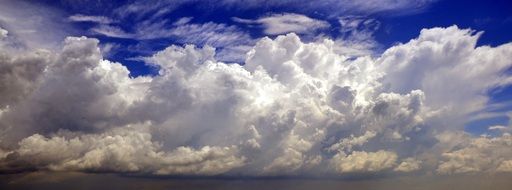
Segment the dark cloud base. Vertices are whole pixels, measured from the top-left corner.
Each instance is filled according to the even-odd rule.
[[[15,189],[31,189],[46,190],[73,189],[77,190],[86,189],[148,189],[157,190],[161,189],[188,190],[202,190],[206,189],[217,190],[246,189],[247,190],[258,189],[307,190],[311,189],[324,190],[354,189],[363,190],[369,189],[392,190],[400,189],[419,190],[429,190],[433,189],[442,190],[454,189],[475,190],[487,189],[502,190],[508,190],[512,186],[511,175],[459,175],[428,177],[424,176],[420,177],[400,177],[358,180],[316,179],[274,179],[270,178],[260,179],[252,179],[248,178],[240,179],[191,178],[140,177],[112,174],[94,174],[78,173],[56,172],[33,172],[29,173],[0,175],[0,189],[6,190]]]

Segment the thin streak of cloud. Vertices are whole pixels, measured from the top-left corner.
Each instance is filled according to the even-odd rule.
[[[107,24],[114,23],[115,21],[107,17],[103,16],[93,16],[87,15],[77,14],[75,15],[69,16],[68,19],[73,22],[90,22],[102,24]]]

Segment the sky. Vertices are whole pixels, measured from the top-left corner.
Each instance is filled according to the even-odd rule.
[[[433,179],[445,178],[455,183],[478,176],[496,176],[499,180],[512,173],[512,5],[508,0],[475,1],[447,0],[322,0],[318,1],[296,0],[157,0],[153,1],[61,0],[0,0],[0,176],[0,184],[21,185],[13,176],[27,175],[23,178],[62,179],[62,172],[72,177],[62,180],[69,184],[80,174],[97,181],[98,176],[120,175],[125,180],[161,179],[186,177],[214,179],[306,178],[349,180],[327,188],[365,184],[381,184],[379,179],[401,180],[411,178],[426,188]],[[354,179],[365,181],[351,184]]]

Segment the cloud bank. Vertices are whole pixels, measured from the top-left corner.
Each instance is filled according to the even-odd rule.
[[[248,51],[243,64],[226,64],[215,59],[215,49],[209,46],[197,47],[193,45],[177,46],[173,45],[145,59],[148,63],[160,69],[157,76],[129,77],[129,71],[121,64],[104,59],[98,46],[99,40],[83,37],[67,37],[59,50],[21,49],[1,45],[0,61],[0,171],[39,170],[115,172],[136,173],[152,175],[238,175],[257,176],[280,175],[335,175],[398,174],[410,172],[433,172],[441,175],[457,173],[512,172],[512,152],[506,150],[511,145],[510,134],[503,132],[496,136],[474,137],[463,132],[464,123],[470,119],[472,113],[484,109],[488,100],[485,94],[489,89],[510,84],[512,79],[504,72],[511,67],[512,43],[495,47],[484,46],[475,47],[481,33],[453,26],[446,28],[423,29],[418,37],[404,44],[399,44],[374,57],[349,55],[339,50],[339,44],[331,40],[305,43],[295,34],[280,35],[274,39],[262,38]],[[2,32],[2,43],[9,38],[9,32]],[[189,21],[179,23],[186,26]]]

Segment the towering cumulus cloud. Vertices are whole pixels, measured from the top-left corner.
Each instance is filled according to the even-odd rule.
[[[493,88],[510,84],[512,77],[503,73],[512,66],[512,44],[475,47],[481,33],[453,26],[446,28],[423,29],[417,39],[391,47],[379,56],[360,56],[355,58],[338,49],[336,41],[327,40],[305,43],[295,34],[280,35],[274,39],[263,38],[248,52],[244,64],[226,64],[215,59],[215,49],[210,47],[171,46],[145,59],[160,71],[157,76],[129,77],[129,71],[123,65],[103,59],[98,46],[98,40],[82,37],[68,37],[57,51],[25,49],[9,45],[10,36],[6,30],[0,30],[0,171],[16,171],[30,169],[67,171],[125,172],[153,175],[228,175],[237,174],[251,176],[282,175],[333,175],[398,174],[406,172],[431,172],[442,174],[477,172],[512,172],[511,136],[504,132],[492,137],[473,137],[463,131],[463,127],[474,112],[484,109],[488,100],[486,92]]]

